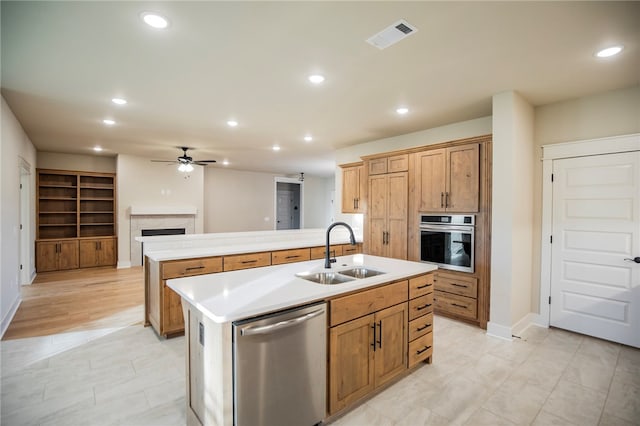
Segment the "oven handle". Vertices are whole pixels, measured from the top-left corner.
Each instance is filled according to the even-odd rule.
[[[420,225],[420,230],[439,231],[439,232],[444,231],[465,232],[470,233],[474,233],[474,226],[449,226],[437,225],[433,226],[427,225]]]

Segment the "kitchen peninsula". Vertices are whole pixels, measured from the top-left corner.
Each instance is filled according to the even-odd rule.
[[[159,335],[168,336],[181,334],[184,330],[184,325],[180,297],[166,285],[168,279],[298,262],[325,258],[325,229],[305,229],[297,230],[262,231],[137,237],[134,239],[143,244],[143,254],[145,258],[145,326],[151,325]],[[361,235],[356,235],[357,245],[351,245],[348,232],[344,229],[340,228],[332,232],[330,252],[332,257],[353,254],[362,252]]]
[[[322,380],[313,384],[322,389],[322,421],[349,410],[355,403],[410,371],[423,361],[430,362],[433,351],[433,265],[360,254],[338,257],[331,269],[325,269],[323,259],[167,280],[167,285],[181,296],[185,320],[187,376],[186,402],[188,424],[228,426],[236,424],[239,411],[235,378],[237,373],[234,347],[240,338],[233,333],[238,321],[319,303],[327,307],[322,336],[318,338],[322,353],[318,363],[303,362],[307,370],[324,369],[326,358],[327,383]],[[265,370],[278,369],[271,363],[257,363],[253,377],[261,377]],[[297,365],[291,364],[282,373],[298,377]],[[261,397],[272,396],[280,391],[266,387]],[[327,285],[317,283],[327,276],[335,284]]]

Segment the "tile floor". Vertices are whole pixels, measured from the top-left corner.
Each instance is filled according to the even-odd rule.
[[[334,422],[334,426],[438,425],[640,425],[640,350],[556,329],[529,328],[520,339],[509,342],[486,336],[482,330],[438,316],[435,321],[434,363],[423,367]],[[185,421],[183,338],[159,339],[151,329],[134,324],[126,327],[62,334],[38,338],[1,341],[1,425],[183,425]]]

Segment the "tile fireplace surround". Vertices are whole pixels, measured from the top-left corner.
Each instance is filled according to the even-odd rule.
[[[195,216],[197,212],[197,208],[192,206],[170,207],[147,207],[131,206],[130,211],[130,250],[131,266],[137,266],[141,265],[141,243],[134,239],[142,235],[142,230],[174,228],[184,228],[186,234],[191,234],[195,233]]]

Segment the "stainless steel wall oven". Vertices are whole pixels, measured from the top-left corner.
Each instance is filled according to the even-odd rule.
[[[473,273],[475,260],[474,253],[475,215],[440,215],[420,214],[420,259],[424,262],[437,264],[439,268]]]

